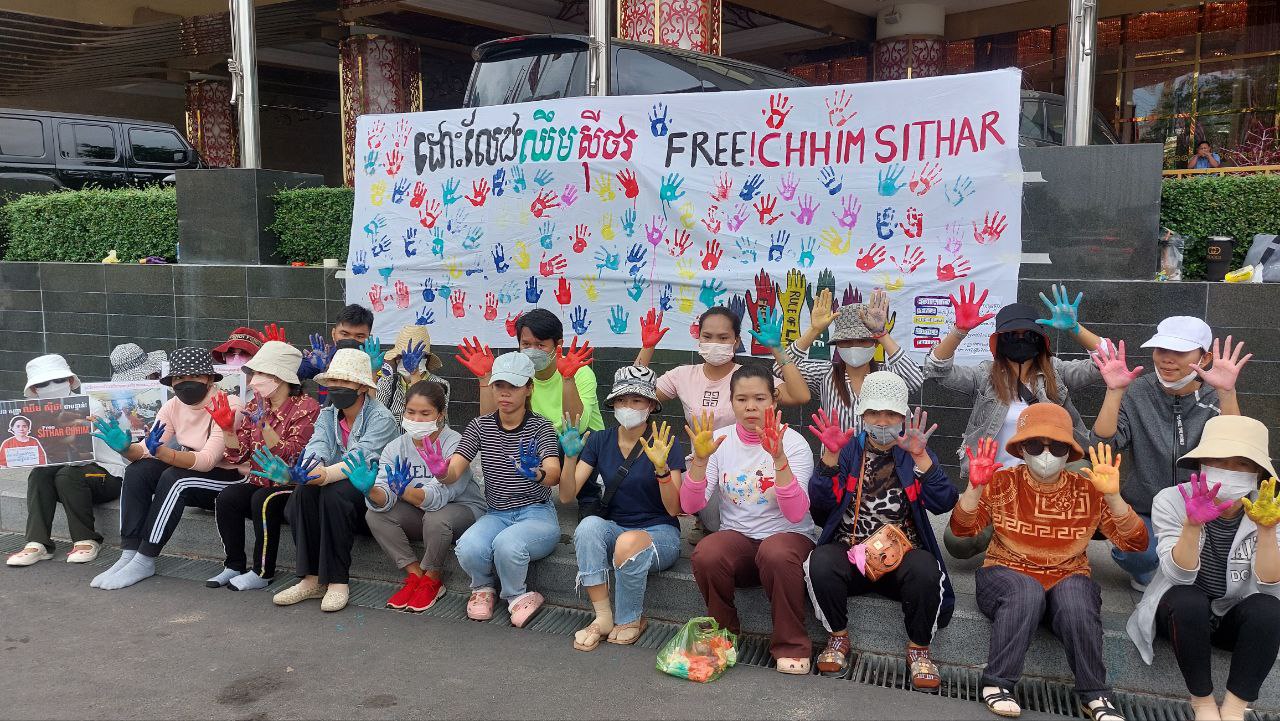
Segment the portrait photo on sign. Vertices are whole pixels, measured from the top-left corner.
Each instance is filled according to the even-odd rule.
[[[15,468],[83,462],[93,460],[92,430],[89,421],[89,400],[87,396],[79,395],[59,399],[17,400],[0,402],[0,459],[0,467]]]

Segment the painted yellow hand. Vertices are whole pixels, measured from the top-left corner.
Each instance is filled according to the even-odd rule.
[[[446,269],[449,275],[452,279],[457,280],[463,277],[464,272],[454,260],[450,260],[446,265]]]
[[[612,174],[605,172],[597,175],[595,180],[596,186],[596,193],[602,202],[609,202],[616,199],[616,193],[613,188],[612,183]]]
[[[669,424],[664,421],[660,425],[656,422],[651,422],[651,433],[649,441],[641,437],[640,442],[645,453],[657,471],[669,469],[668,458],[674,442]]]
[[[515,253],[512,259],[518,267],[524,271],[530,268],[531,260],[526,243],[522,241],[517,241],[515,245]]]
[[[837,256],[841,256],[848,253],[851,247],[851,237],[852,231],[850,231],[848,236],[842,235],[835,227],[827,227],[821,234],[821,238],[826,249],[832,254]]]
[[[686,289],[681,289],[678,299],[680,312],[687,314],[693,312],[694,303],[694,299],[692,295],[690,295]]]
[[[679,220],[685,229],[693,229],[697,221],[695,215],[696,209],[692,202],[687,201],[679,206],[680,213]]]
[[[1089,453],[1092,469],[1081,469],[1080,473],[1088,478],[1097,490],[1104,495],[1119,493],[1120,483],[1120,476],[1119,469],[1122,457],[1120,454],[1115,454],[1113,463],[1113,452],[1109,445],[1099,443],[1097,448],[1089,447]]]
[[[613,216],[611,213],[607,213],[603,216],[601,230],[601,237],[607,241],[612,241],[615,237],[615,232],[613,226]]]
[[[374,206],[381,206],[385,200],[388,188],[385,181],[375,181],[370,187],[370,204]]]
[[[582,280],[581,285],[582,290],[590,301],[594,302],[599,300],[599,294],[593,277],[587,277]]]
[[[705,411],[699,416],[694,418],[691,425],[686,426],[686,432],[689,437],[694,456],[699,460],[705,462],[718,448],[727,436],[721,436],[718,440],[714,436],[714,418],[710,411]]]
[[[693,280],[697,274],[697,271],[693,264],[693,260],[686,258],[682,258],[676,262],[677,271],[681,278],[685,280]]]
[[[1273,477],[1261,483],[1257,500],[1253,501],[1247,498],[1241,499],[1246,513],[1259,527],[1271,528],[1280,523],[1280,500],[1277,496],[1276,491],[1277,479]]]

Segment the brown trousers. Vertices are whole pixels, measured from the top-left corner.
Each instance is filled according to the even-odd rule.
[[[721,625],[736,633],[741,631],[734,595],[737,587],[762,586],[771,604],[772,618],[771,654],[775,658],[810,658],[812,651],[812,643],[804,624],[806,589],[803,564],[814,548],[814,542],[807,537],[796,533],[778,533],[762,541],[752,539],[736,531],[718,531],[707,536],[698,543],[692,556],[693,572],[710,614]]]

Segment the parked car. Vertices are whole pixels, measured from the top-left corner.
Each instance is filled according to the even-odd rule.
[[[111,188],[171,181],[175,170],[202,167],[199,155],[182,134],[169,124],[127,119],[24,110],[0,109],[0,198],[16,194],[82,188],[88,185]]]
[[[1020,146],[1061,146],[1063,142],[1065,123],[1065,112],[1066,98],[1058,94],[1024,90],[1022,94],[1019,126]],[[1102,115],[1095,110],[1089,144],[1094,145],[1118,144],[1118,140]]]

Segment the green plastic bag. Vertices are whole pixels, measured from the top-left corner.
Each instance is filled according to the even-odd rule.
[[[737,662],[736,635],[718,625],[713,617],[700,617],[689,620],[678,633],[662,647],[658,655],[656,666],[658,670],[676,677],[704,683],[717,679]]]

